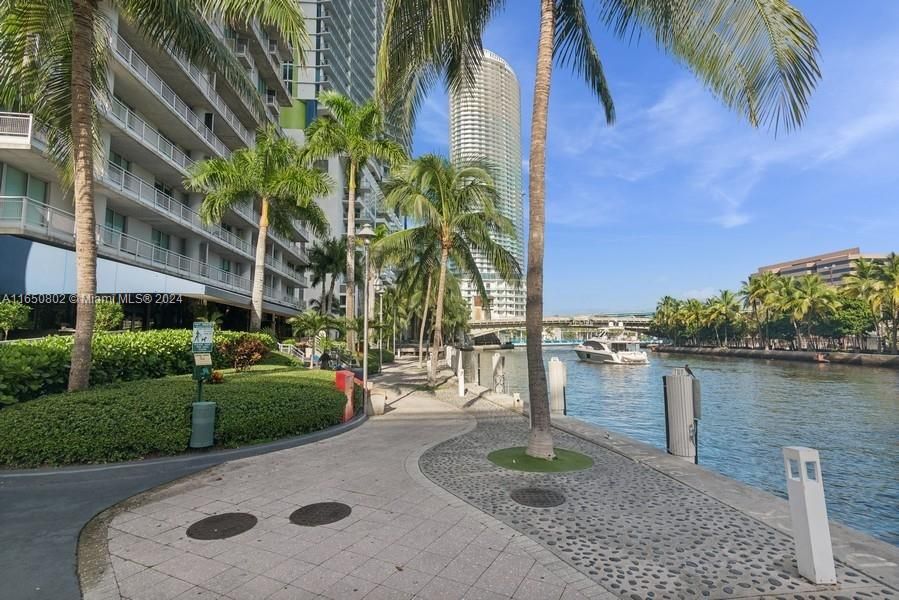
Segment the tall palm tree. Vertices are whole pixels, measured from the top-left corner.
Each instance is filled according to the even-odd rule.
[[[893,251],[878,268],[878,275],[883,285],[882,302],[886,315],[891,323],[891,353],[896,354],[899,350],[899,256]]]
[[[320,160],[339,155],[347,161],[347,218],[346,279],[347,283],[345,313],[347,320],[355,317],[355,269],[356,263],[355,216],[358,179],[369,160],[377,160],[392,166],[405,159],[405,152],[402,146],[386,137],[382,112],[373,100],[359,106],[341,93],[329,91],[319,95],[318,102],[327,112],[307,126],[305,152],[312,160]],[[348,333],[348,347],[354,348],[352,334]]]
[[[307,310],[295,316],[288,319],[287,322],[292,328],[294,336],[307,336],[311,338],[312,350],[312,366],[314,367],[315,362],[317,338],[320,334],[329,330],[341,330],[342,326],[340,322],[332,316],[322,314],[312,309]]]
[[[320,235],[328,230],[327,217],[314,199],[329,193],[330,184],[326,175],[307,165],[299,147],[293,140],[280,136],[274,126],[269,126],[257,133],[256,146],[235,151],[227,158],[214,158],[195,163],[191,166],[185,184],[188,189],[206,194],[199,213],[206,222],[220,222],[227,211],[238,205],[259,204],[259,218],[251,298],[252,307],[250,329],[255,331],[261,328],[266,247],[269,228],[287,237],[293,236],[293,222],[297,220],[307,223],[313,232]]]
[[[0,4],[0,104],[8,110],[29,111],[47,132],[51,158],[58,164],[63,182],[72,186],[74,198],[77,308],[68,390],[85,389],[89,383],[96,286],[97,245],[94,200],[94,159],[100,148],[99,106],[107,106],[109,97],[106,63],[110,39],[100,3],[96,0],[3,0]],[[253,19],[277,27],[295,48],[302,48],[307,38],[301,6],[289,0],[249,3],[244,0],[111,0],[111,5],[154,46],[171,47],[204,66],[210,66],[250,98],[256,98],[255,87],[231,53],[205,22],[204,14],[218,15],[227,23],[245,23]],[[257,98],[257,110],[265,111]]]
[[[804,117],[808,98],[819,77],[816,34],[806,20],[787,0],[713,0],[686,2],[650,0],[605,0],[599,4],[599,22],[621,37],[627,38],[644,29],[658,46],[681,60],[728,106],[746,118],[753,127],[762,124],[788,128],[799,125]],[[529,228],[526,320],[529,392],[532,424],[527,454],[548,459],[554,458],[542,344],[546,145],[551,76],[554,60],[583,78],[602,104],[607,122],[614,122],[614,106],[598,52],[593,43],[583,0],[534,0],[539,7],[539,31],[529,153]],[[504,0],[388,0],[377,72],[379,97],[396,117],[410,124],[428,87],[442,75],[453,87],[472,78],[482,56],[482,36],[488,22],[504,6]]]
[[[816,321],[833,313],[839,306],[839,302],[835,288],[826,284],[818,274],[806,274],[794,279],[796,283],[789,288],[788,305],[792,317],[797,324],[806,324],[806,333],[809,347],[814,345],[813,332],[813,327]]]
[[[715,329],[717,338],[719,325],[724,327],[724,345],[727,346],[729,326],[737,320],[740,313],[740,305],[735,294],[729,290],[721,290],[718,296],[709,299],[708,303],[709,315],[709,320]],[[720,346],[720,337],[718,340]]]
[[[880,277],[880,271],[877,263],[870,259],[862,258],[854,262],[855,271],[843,277],[841,289],[847,297],[860,300],[867,309],[873,321],[875,331],[879,338],[884,310],[884,282]]]
[[[752,276],[748,281],[743,283],[740,293],[746,306],[750,309],[760,338],[760,346],[768,347],[768,327],[772,314],[772,298],[776,294],[778,274],[769,271]]]
[[[497,211],[495,206],[496,192],[493,180],[484,165],[477,163],[452,164],[445,157],[429,154],[418,158],[396,169],[384,187],[385,199],[387,206],[413,218],[418,226],[391,234],[380,241],[384,249],[404,248],[410,251],[430,245],[435,240],[440,250],[436,303],[429,378],[432,382],[436,372],[438,350],[443,341],[443,318],[449,261],[468,275],[483,294],[484,286],[473,252],[480,252],[503,279],[511,280],[520,275],[520,268],[512,254],[493,239],[496,234],[516,235],[513,223]]]
[[[323,314],[331,312],[337,278],[346,272],[346,238],[328,238],[320,242],[316,242],[308,254],[309,261],[312,268],[312,276],[310,282],[312,286],[322,285],[321,299],[319,305],[320,310]],[[328,285],[328,276],[331,280]]]

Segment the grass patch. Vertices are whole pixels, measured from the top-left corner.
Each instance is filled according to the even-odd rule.
[[[182,453],[187,450],[190,435],[191,405],[195,398],[196,384],[189,375],[164,377],[98,386],[81,392],[49,395],[0,410],[0,467],[29,467],[78,463],[100,463]],[[333,373],[264,364],[242,373],[225,371],[225,382],[216,385],[204,384],[204,400],[216,402],[215,446],[231,447],[264,442],[318,430],[340,423],[346,396],[334,388]]]
[[[549,473],[575,471],[590,468],[593,464],[593,459],[585,455],[565,449],[555,449],[556,459],[549,461],[529,456],[525,453],[526,447],[514,447],[493,451],[486,458],[496,465],[507,469],[531,472],[540,472]]]

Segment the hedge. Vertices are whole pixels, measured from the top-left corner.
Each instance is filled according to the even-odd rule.
[[[93,340],[91,385],[150,378],[187,373],[192,370],[191,330],[152,330],[143,332],[95,333]],[[51,336],[37,341],[21,342],[0,345],[0,406],[32,399],[47,394],[63,391],[66,387],[73,339],[69,336]],[[268,334],[223,331],[214,333],[213,365],[217,368],[229,368],[231,357],[224,352],[227,343],[248,339],[259,340],[270,350],[276,347],[276,341]]]
[[[5,408],[0,413],[0,465],[7,467],[31,467],[77,463],[98,463],[180,453],[187,450],[190,434],[191,405],[197,385],[189,376],[172,376],[167,378],[108,384],[80,392],[51,395]],[[215,445],[228,447],[261,442],[318,430],[340,423],[345,404],[345,395],[334,388],[333,373],[267,366],[242,373],[226,373],[224,383],[204,386],[204,400],[217,402]]]

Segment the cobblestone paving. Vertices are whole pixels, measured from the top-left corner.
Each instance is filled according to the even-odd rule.
[[[791,538],[702,493],[616,453],[576,437],[555,431],[556,445],[592,456],[595,462],[593,468],[572,473],[540,474],[511,471],[495,466],[485,458],[490,451],[523,444],[528,437],[525,419],[496,411],[489,402],[469,399],[464,406],[478,415],[478,426],[473,431],[435,446],[423,454],[419,464],[423,473],[442,487],[542,544],[622,598],[787,598],[801,600],[816,598],[899,598],[897,591],[842,565],[837,565],[839,587],[815,586],[798,576]],[[563,493],[568,501],[555,508],[531,508],[512,501],[509,491],[526,486],[550,487]],[[460,404],[447,394],[444,399]]]

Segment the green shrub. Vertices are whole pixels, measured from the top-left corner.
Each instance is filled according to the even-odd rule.
[[[52,395],[0,410],[0,465],[11,467],[33,467],[43,465],[108,462],[184,452],[189,443],[191,406],[196,390],[195,382],[185,375],[159,379],[110,384],[75,393]],[[333,384],[333,373],[278,367],[258,367],[245,373],[230,373],[222,384],[204,387],[204,399],[218,403],[214,442],[221,447],[266,441],[317,430],[340,423],[346,398]]]
[[[4,299],[0,301],[0,331],[2,331],[4,340],[8,338],[9,330],[20,329],[27,325],[31,311],[30,307],[20,302],[14,300]]]
[[[95,306],[95,316],[94,331],[111,331],[120,329],[124,319],[124,310],[120,304],[113,302],[98,302]]]
[[[187,373],[192,371],[191,330],[150,330],[115,334],[95,333],[93,340],[91,383],[93,385]],[[52,336],[37,341],[21,342],[0,345],[0,404],[12,404],[65,389],[68,373],[72,342],[72,337]],[[252,341],[255,348],[268,351],[276,347],[274,339],[263,333],[222,332],[215,331],[212,357],[214,369],[233,367],[234,357],[225,350],[242,342]]]

